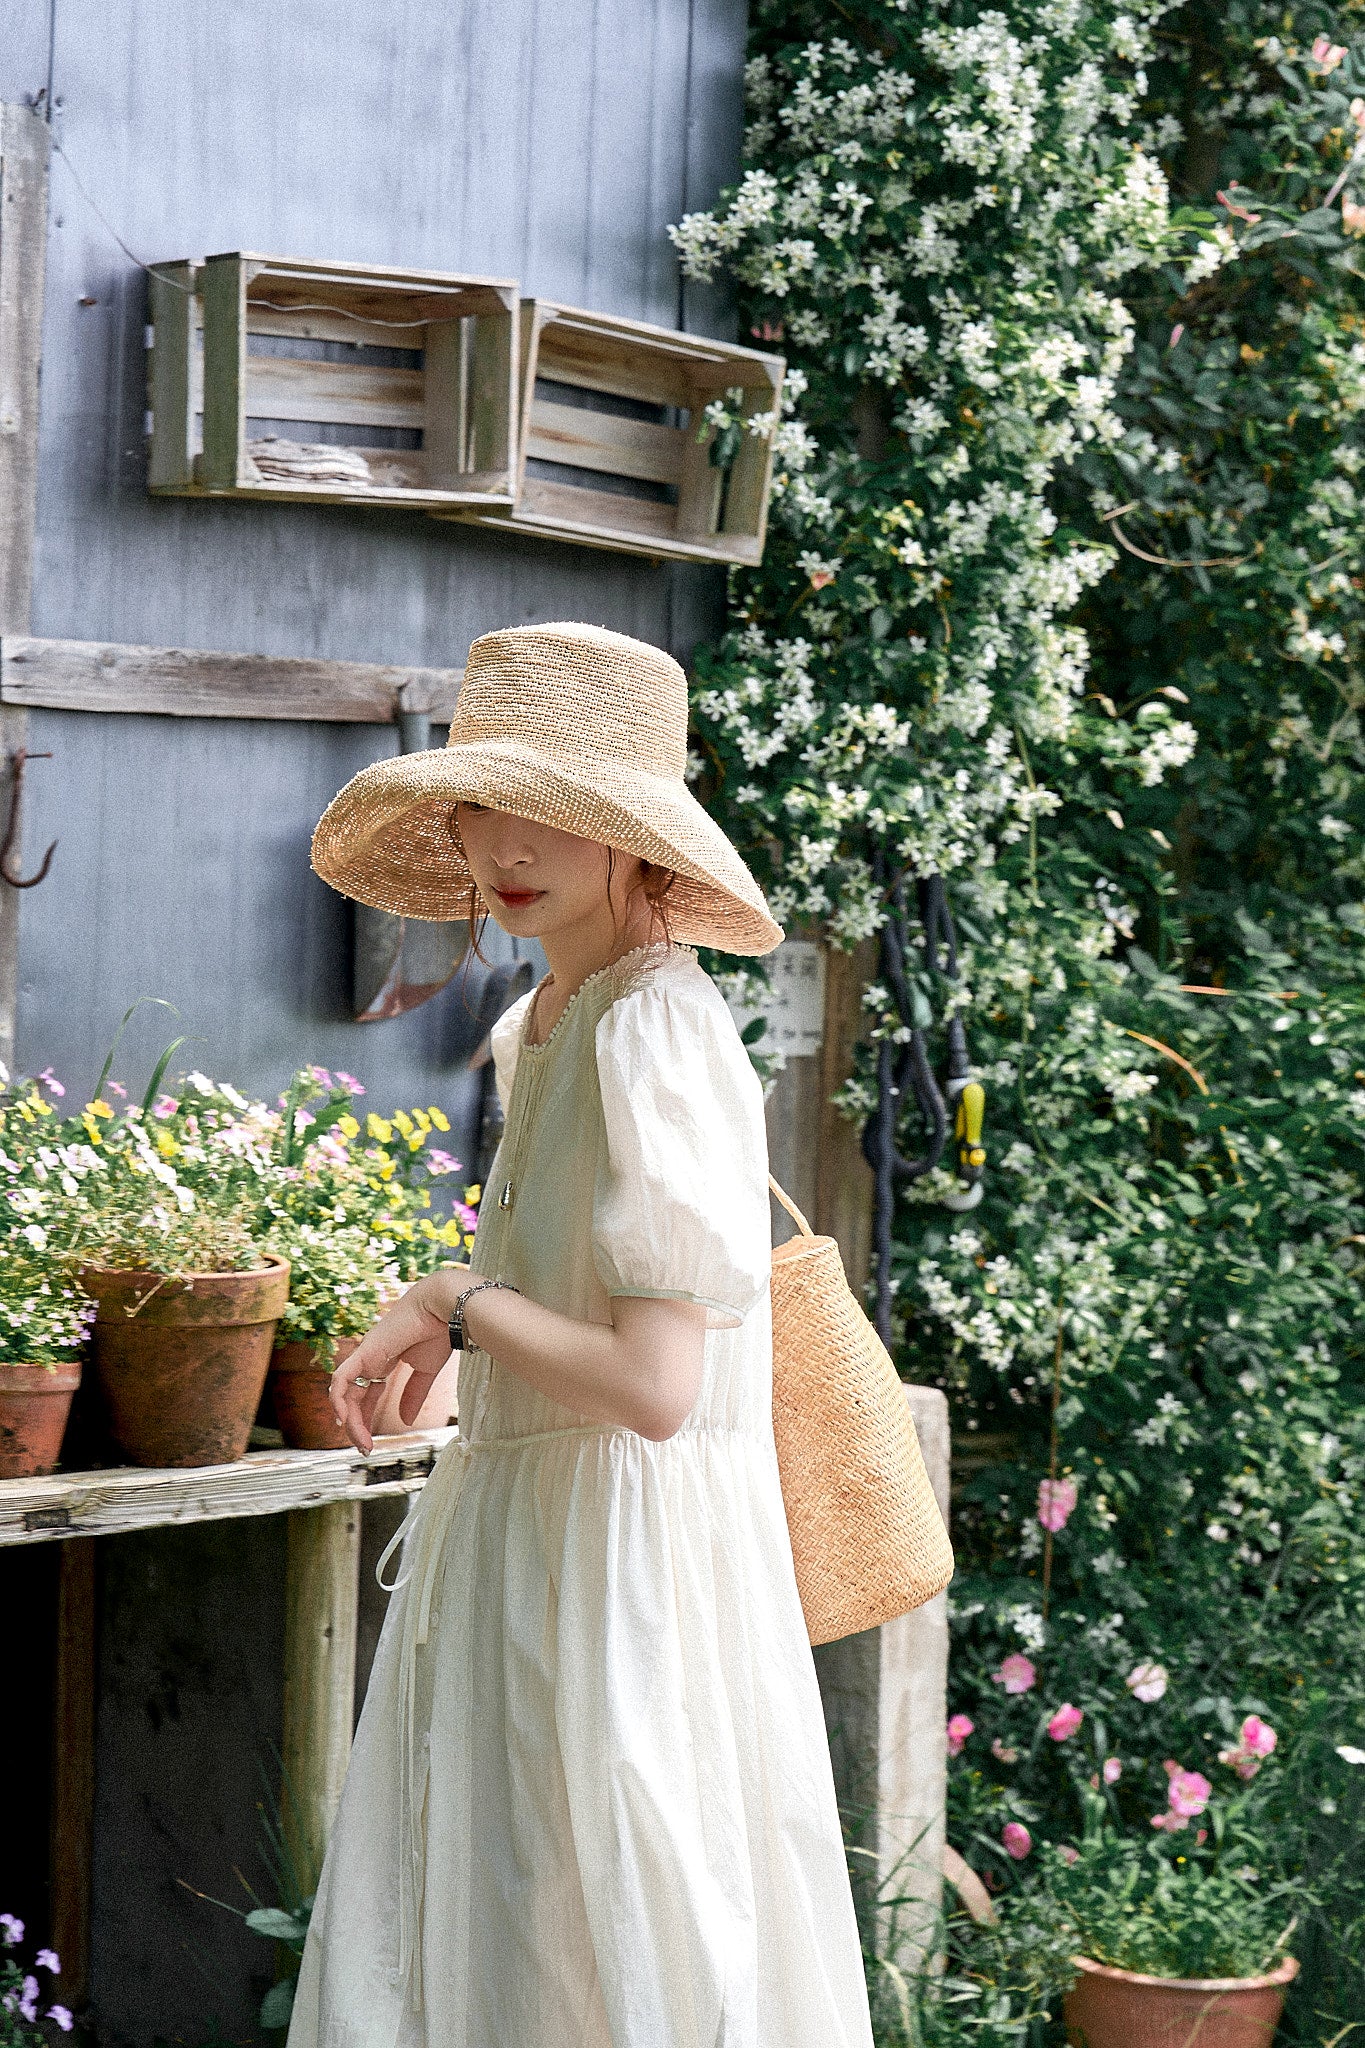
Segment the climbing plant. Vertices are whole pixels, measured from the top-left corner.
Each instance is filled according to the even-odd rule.
[[[752,13],[746,170],[734,193],[673,231],[686,270],[732,280],[746,328],[782,346],[793,366],[777,435],[774,523],[762,569],[734,573],[729,633],[697,659],[698,784],[762,874],[783,920],[810,920],[850,947],[877,933],[895,877],[941,873],[958,913],[963,975],[951,989],[926,966],[913,989],[921,1022],[961,1011],[989,1098],[991,1160],[981,1207],[954,1214],[946,1171],[901,1190],[893,1232],[900,1364],[949,1388],[961,1465],[954,1654],[954,1832],[995,1884],[1044,1885],[1042,1845],[1078,1836],[1090,1778],[1128,1830],[1171,1824],[1171,1767],[1206,1784],[1214,1808],[1242,1785],[1247,1717],[1277,1734],[1257,1766],[1266,1880],[1301,1888],[1294,2038],[1326,2041],[1365,2000],[1365,1883],[1356,1867],[1365,1767],[1365,1430],[1360,1422],[1365,1070],[1365,750],[1360,729],[1365,368],[1365,46],[1353,8],[1187,8],[1022,0],[991,8],[878,0],[760,5]],[[870,970],[866,1062],[846,1092],[851,1115],[869,1113],[875,1040],[907,1026]],[[757,428],[719,401],[711,412],[732,434]]]

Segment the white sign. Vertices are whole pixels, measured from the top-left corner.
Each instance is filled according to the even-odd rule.
[[[755,1049],[762,1052],[779,1051],[789,1058],[815,1055],[822,1045],[825,996],[825,960],[823,947],[812,941],[787,939],[768,961],[772,994],[761,1011],[732,1004],[732,1013],[741,1032],[758,1014],[764,1016],[768,1027]]]

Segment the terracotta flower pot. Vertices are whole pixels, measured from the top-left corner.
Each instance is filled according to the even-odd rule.
[[[348,1438],[332,1412],[329,1397],[331,1367],[344,1361],[356,1349],[360,1339],[350,1337],[334,1340],[291,1339],[275,1345],[270,1362],[271,1390],[276,1421],[289,1448],[336,1449],[348,1447]]]
[[[114,1440],[132,1463],[145,1466],[184,1467],[232,1462],[243,1456],[267,1374],[276,1323],[288,1298],[290,1268],[286,1261],[267,1254],[265,1265],[253,1271],[194,1275],[183,1281],[165,1281],[153,1273],[85,1268],[80,1283],[99,1305],[93,1335],[97,1374]]]
[[[50,1473],[56,1466],[74,1394],[82,1377],[78,1358],[55,1365],[0,1363],[0,1478],[30,1477]]]
[[[1270,1975],[1246,1979],[1184,1980],[1132,1973],[1077,1956],[1078,1981],[1064,2003],[1067,2038],[1071,2048],[1269,2048],[1283,2009],[1286,1988],[1298,1973],[1298,1960],[1288,1956]]]

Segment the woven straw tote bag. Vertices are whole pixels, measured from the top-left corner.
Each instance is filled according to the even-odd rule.
[[[927,1475],[902,1382],[874,1329],[850,1290],[836,1241],[815,1234],[795,1204],[770,1176],[771,1192],[797,1224],[800,1235],[774,1249],[771,1288],[773,1331],[773,1418],[780,1477],[799,1590],[810,1640],[813,1646],[879,1625],[928,1601],[948,1585],[954,1570],[950,1541]]]

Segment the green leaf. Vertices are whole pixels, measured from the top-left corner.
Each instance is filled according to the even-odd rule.
[[[291,1978],[276,1983],[266,1994],[260,2007],[259,2018],[262,2025],[271,2028],[282,2028],[288,2025],[291,2017],[295,1998],[296,1986],[295,1980]]]
[[[301,1940],[306,1931],[306,1921],[279,1908],[267,1907],[253,1910],[246,1915],[246,1924],[252,1931],[270,1939],[291,1942]]]

